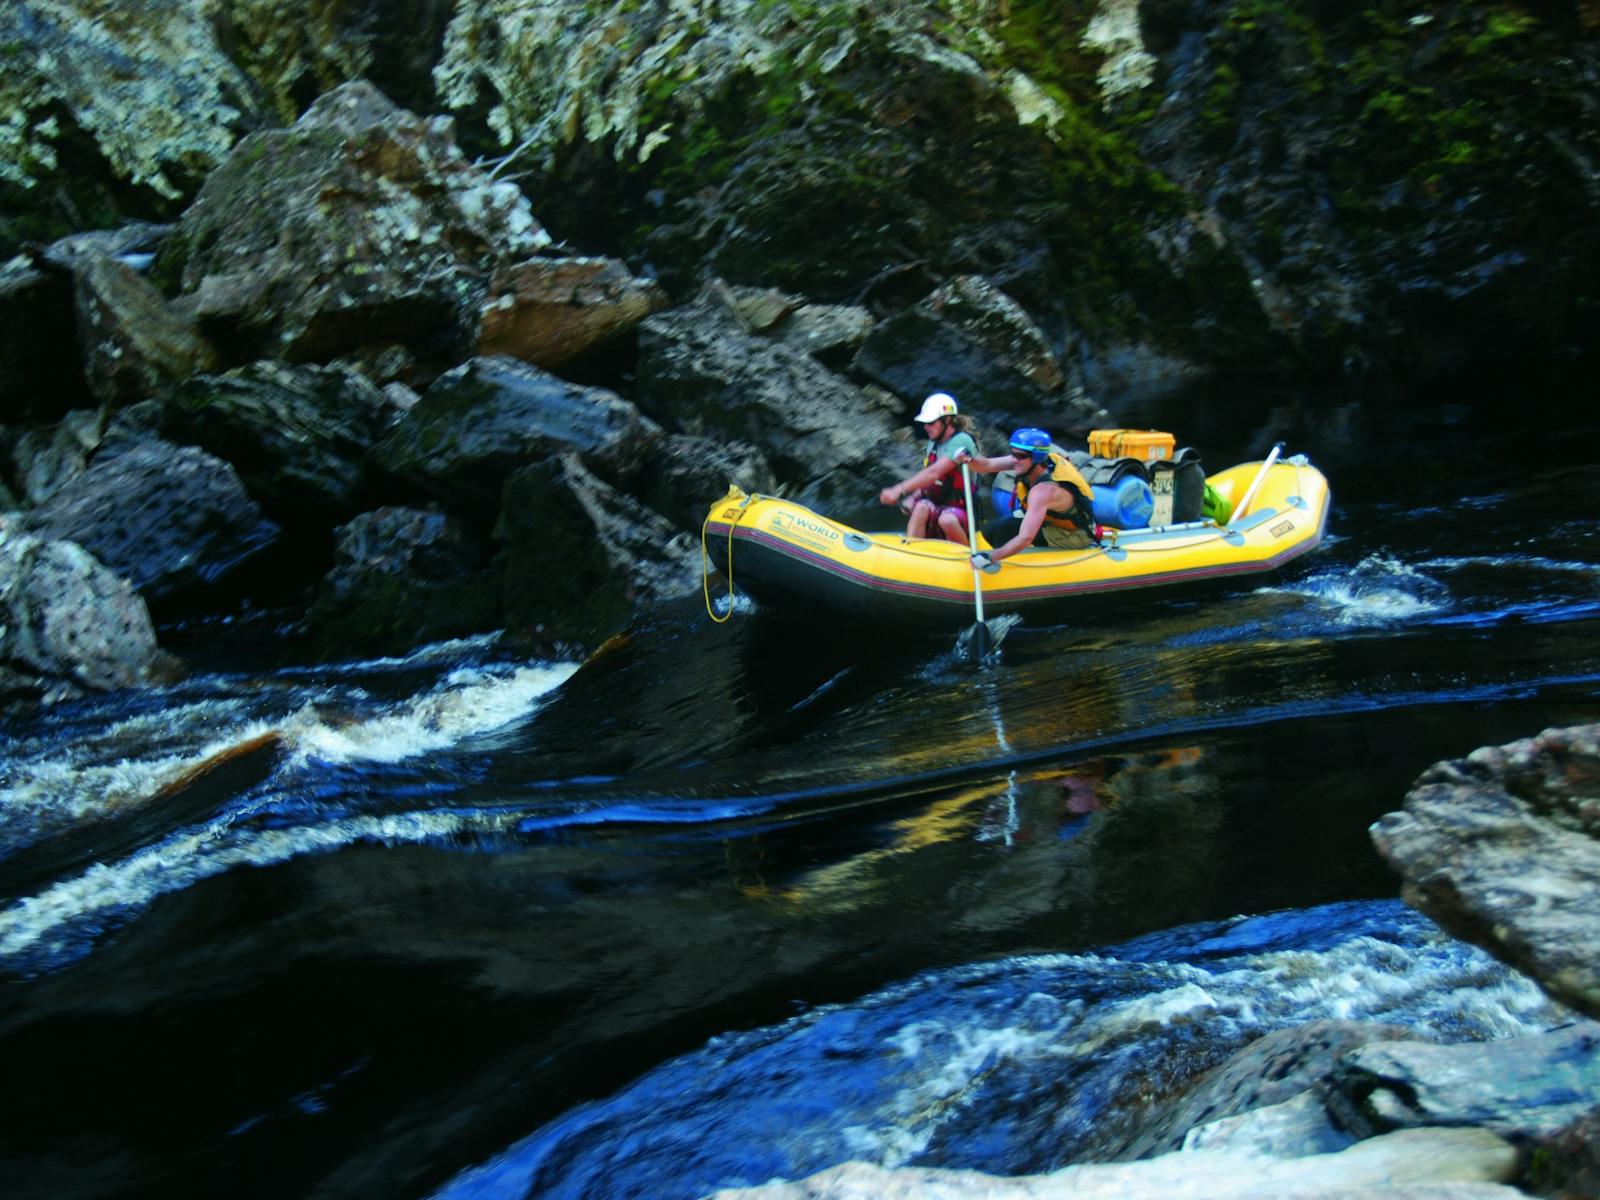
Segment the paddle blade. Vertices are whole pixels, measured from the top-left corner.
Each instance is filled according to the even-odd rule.
[[[972,654],[975,661],[981,662],[990,655],[993,649],[993,642],[987,622],[975,622],[972,628],[970,642]]]

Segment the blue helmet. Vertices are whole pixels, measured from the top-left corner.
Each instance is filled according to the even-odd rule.
[[[1042,465],[1048,462],[1051,442],[1050,435],[1044,430],[1034,427],[1026,427],[1014,431],[1009,440],[1009,446],[1013,453],[1018,456],[1027,455],[1036,464]]]

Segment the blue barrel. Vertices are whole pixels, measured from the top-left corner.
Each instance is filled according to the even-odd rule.
[[[997,518],[1010,516],[1016,510],[1015,487],[1015,476],[1011,471],[998,474],[991,489],[991,504]]]
[[[1153,511],[1154,497],[1150,485],[1137,475],[1128,474],[1107,482],[1093,481],[1093,514],[1098,524],[1121,529],[1136,529],[1148,526]]]

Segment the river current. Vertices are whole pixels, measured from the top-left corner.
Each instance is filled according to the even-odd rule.
[[[959,639],[889,637],[739,603],[731,621],[714,625],[698,598],[654,613],[585,663],[527,660],[497,636],[427,647],[403,659],[305,664],[284,648],[281,613],[244,613],[163,631],[193,669],[179,684],[61,705],[0,728],[0,1164],[9,1196],[677,1197],[812,1172],[849,1158],[1016,1173],[1047,1170],[1104,1148],[1131,1119],[1129,1079],[1156,1090],[1198,1073],[1263,1032],[1323,1016],[1397,1020],[1447,1041],[1515,1036],[1566,1019],[1534,986],[1407,910],[1366,832],[1430,763],[1551,727],[1600,719],[1600,469],[1590,463],[1595,421],[1582,404],[1456,405],[1289,392],[1157,397],[1119,413],[1126,424],[1175,427],[1214,470],[1285,441],[1328,473],[1335,497],[1325,547],[1280,576],[1197,601],[1147,604],[1058,626],[1005,622],[993,660],[978,668]]]

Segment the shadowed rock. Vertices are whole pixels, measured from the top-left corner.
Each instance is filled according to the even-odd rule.
[[[365,458],[375,442],[401,411],[364,377],[338,368],[259,362],[219,376],[197,376],[171,391],[164,399],[160,428],[174,440],[199,446],[231,463],[250,493],[278,521],[328,526],[350,515],[365,478]]]
[[[104,405],[115,406],[144,399],[164,385],[215,367],[216,352],[199,332],[192,317],[169,304],[157,288],[125,262],[103,255],[90,255],[74,273],[79,335],[86,377],[93,395]]]
[[[687,595],[700,588],[700,542],[630,496],[617,492],[589,470],[577,454],[567,454],[519,471],[508,480],[496,538],[506,545],[499,558],[504,570],[507,631],[542,647],[592,649],[625,625],[637,604],[653,604]]]
[[[279,533],[246,492],[232,466],[199,449],[146,440],[115,454],[102,454],[86,472],[55,493],[43,505],[16,518],[16,528],[39,537],[75,541],[152,601],[164,600],[216,582],[270,544]]]
[[[1376,848],[1403,877],[1402,897],[1456,935],[1479,944],[1538,981],[1557,999],[1600,1017],[1600,960],[1594,953],[1596,930],[1600,928],[1600,724],[1546,732],[1527,740],[1477,750],[1465,759],[1436,764],[1421,776],[1406,797],[1402,811],[1386,815],[1371,828]]]
[[[423,643],[491,629],[499,624],[500,609],[498,579],[484,570],[488,548],[462,522],[436,511],[391,507],[362,514],[338,529],[334,566],[322,582],[308,617],[313,635],[324,654],[348,656],[360,653],[399,653]]]
[[[514,358],[498,356],[474,359],[438,379],[374,450],[374,461],[385,470],[447,502],[488,520],[499,510],[502,486],[512,471],[553,453],[576,448],[607,464],[609,471],[623,474],[639,466],[661,432],[630,403],[606,390],[573,384]]]
[[[896,427],[888,405],[824,367],[809,355],[747,332],[716,285],[708,287],[694,303],[651,317],[640,326],[639,396],[642,408],[692,435],[753,445],[770,460],[781,482],[804,486],[825,506],[834,495],[865,493],[868,481],[884,473],[884,447],[891,442]]]
[[[34,270],[20,259],[0,265],[0,422],[54,419],[70,410],[92,403],[79,359],[71,280],[58,272]]]

